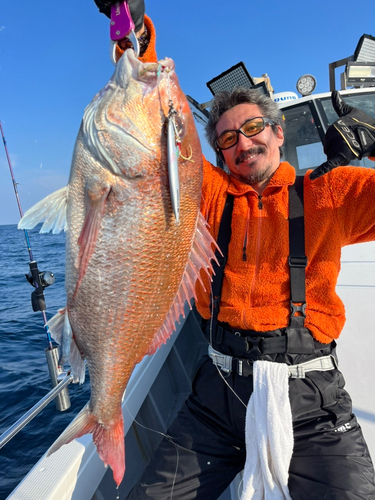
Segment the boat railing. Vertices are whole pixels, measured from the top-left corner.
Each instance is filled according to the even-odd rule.
[[[19,419],[9,428],[0,436],[0,449],[4,446],[34,418],[52,401],[62,393],[66,389],[69,384],[73,382],[73,375],[67,375],[61,381],[36,404]]]

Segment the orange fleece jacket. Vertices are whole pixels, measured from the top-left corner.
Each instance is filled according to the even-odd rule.
[[[219,320],[238,328],[265,331],[286,327],[289,321],[290,286],[288,261],[289,249],[288,216],[288,186],[294,183],[296,171],[288,162],[282,162],[260,197],[250,186],[228,175],[205,160],[202,211],[208,221],[213,236],[217,238],[222,213],[227,193],[234,194],[234,203],[232,223],[232,235],[228,253],[228,260],[225,270],[219,316]],[[309,180],[309,171],[304,178],[305,235],[305,247],[308,263],[306,270],[306,326],[317,340],[328,343],[339,336],[345,322],[345,308],[335,289],[340,267],[341,248],[346,245],[375,240],[375,171],[357,167],[340,167],[314,181]],[[197,307],[204,318],[210,318],[209,297],[199,284]],[[246,260],[242,259],[244,243],[246,247]]]
[[[286,162],[281,163],[261,197],[249,186],[238,181],[204,159],[204,177],[202,197],[202,212],[208,221],[212,235],[217,239],[219,227],[227,193],[234,195],[231,241],[229,247],[228,261],[225,269],[219,319],[235,328],[265,331],[286,327],[289,322],[290,285],[289,280],[288,186],[294,182],[296,174],[294,168]],[[306,326],[317,340],[326,344],[339,337],[345,322],[345,308],[335,289],[340,266],[341,248],[346,245],[375,240],[375,171],[357,167],[340,167],[312,182],[307,173],[304,180],[305,232],[305,247],[308,260],[306,271]],[[206,319],[210,318],[209,295],[198,282],[197,288],[198,298],[196,305],[199,312]],[[142,58],[143,62],[156,62],[155,31],[150,19],[146,15],[145,23],[151,35],[150,45]],[[246,260],[242,259],[245,245]],[[206,289],[211,289],[206,278]]]

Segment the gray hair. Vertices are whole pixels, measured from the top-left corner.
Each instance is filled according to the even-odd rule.
[[[263,116],[268,118],[284,129],[284,125],[281,112],[276,103],[269,97],[263,94],[258,89],[250,89],[242,87],[236,87],[230,91],[223,91],[215,95],[210,111],[210,115],[209,120],[205,128],[205,134],[208,141],[212,148],[216,150],[215,140],[217,139],[216,126],[222,114],[237,105],[246,103],[250,104],[254,104],[258,106]],[[277,130],[275,125],[271,126],[276,134]]]

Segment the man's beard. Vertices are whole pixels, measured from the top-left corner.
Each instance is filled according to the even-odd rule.
[[[260,183],[269,178],[273,167],[269,164],[266,168],[261,171],[253,172],[249,171],[246,175],[237,175],[236,177],[243,182],[250,185],[255,185]],[[251,156],[265,153],[266,148],[261,146],[251,148],[246,151],[242,152],[235,160],[235,164],[238,165],[243,161],[245,161]]]

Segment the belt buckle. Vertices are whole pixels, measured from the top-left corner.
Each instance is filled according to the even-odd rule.
[[[246,342],[247,344],[246,351],[251,357],[251,355],[255,356],[256,355],[258,357],[263,354],[261,350],[260,349],[260,342],[263,340],[262,337],[246,337]]]
[[[233,361],[236,362],[234,370],[237,373],[241,376],[247,377],[251,373],[252,375],[252,371],[251,369],[253,365],[253,364],[252,360],[246,359],[237,358],[233,358]],[[251,371],[249,374],[248,366]]]
[[[220,368],[221,370],[227,374],[230,374],[232,370],[232,357],[216,352],[211,352],[210,356],[214,364]]]
[[[302,379],[306,378],[305,377],[305,370],[303,366],[301,365],[296,365],[294,366],[295,370],[295,373],[293,374],[293,378]]]

